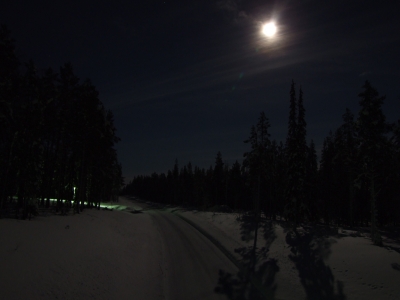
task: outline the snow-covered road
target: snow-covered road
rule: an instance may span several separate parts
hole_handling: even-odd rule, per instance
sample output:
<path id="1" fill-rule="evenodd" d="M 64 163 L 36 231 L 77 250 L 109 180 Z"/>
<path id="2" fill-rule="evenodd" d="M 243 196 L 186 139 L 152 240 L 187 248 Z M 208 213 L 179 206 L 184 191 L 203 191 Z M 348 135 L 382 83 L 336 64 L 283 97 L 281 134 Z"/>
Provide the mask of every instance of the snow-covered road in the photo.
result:
<path id="1" fill-rule="evenodd" d="M 252 235 L 246 222 L 240 220 L 236 214 L 204 212 L 169 206 L 158 208 L 156 204 L 132 200 L 121 197 L 112 210 L 84 210 L 80 215 L 37 217 L 30 221 L 10 219 L 0 219 L 0 299 L 222 299 L 229 295 L 233 299 L 254 299 L 252 286 L 244 285 L 235 279 L 240 274 L 235 266 L 213 243 L 230 252 L 237 262 L 246 263 L 252 241 Z M 368 236 L 349 230 L 341 230 L 340 235 L 321 235 L 311 230 L 302 229 L 300 238 L 291 235 L 287 228 L 277 223 L 271 227 L 267 226 L 260 229 L 258 247 L 263 255 L 257 265 L 263 290 L 270 294 L 272 299 L 321 299 L 400 300 L 400 241 L 383 236 L 385 247 L 372 246 Z M 226 295 L 214 293 L 216 287 Z"/>
<path id="2" fill-rule="evenodd" d="M 219 249 L 200 233 L 190 225 L 177 216 L 169 212 L 158 211 L 154 210 L 145 212 L 150 215 L 160 235 L 161 245 L 161 249 L 164 293 L 167 299 L 224 299 L 226 298 L 214 292 L 218 282 L 220 269 L 229 270 L 233 273 L 237 273 L 237 269 L 232 263 Z"/>
<path id="3" fill-rule="evenodd" d="M 219 269 L 229 270 L 233 273 L 238 272 L 233 264 L 207 239 L 176 215 L 162 210 L 147 209 L 142 213 L 130 213 L 135 210 L 141 210 L 144 205 L 121 198 L 119 204 L 119 211 L 93 210 L 85 210 L 79 215 L 38 217 L 30 221 L 7 219 L 0 220 L 0 299 L 187 299 L 226 299 L 213 291 L 217 285 Z"/>

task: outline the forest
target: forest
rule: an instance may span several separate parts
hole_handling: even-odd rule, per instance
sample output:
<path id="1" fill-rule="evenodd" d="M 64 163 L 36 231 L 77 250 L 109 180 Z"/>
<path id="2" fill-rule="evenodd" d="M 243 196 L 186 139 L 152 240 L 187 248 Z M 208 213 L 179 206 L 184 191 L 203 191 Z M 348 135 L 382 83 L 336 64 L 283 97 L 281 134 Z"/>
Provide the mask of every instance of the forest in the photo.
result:
<path id="1" fill-rule="evenodd" d="M 120 140 L 116 135 L 112 111 L 106 109 L 99 99 L 99 93 L 89 79 L 82 82 L 74 73 L 71 62 L 61 66 L 58 73 L 50 68 L 40 72 L 33 62 L 21 63 L 16 55 L 15 42 L 6 26 L 2 25 L 0 29 L 0 217 L 10 216 L 24 219 L 37 211 L 38 207 L 54 207 L 58 212 L 66 213 L 72 208 L 77 214 L 85 207 L 99 207 L 101 201 L 115 200 L 122 185 L 122 172 L 114 146 Z"/>
<path id="2" fill-rule="evenodd" d="M 261 112 L 256 124 L 251 127 L 249 137 L 244 141 L 248 146 L 248 151 L 244 153 L 242 163 L 237 161 L 231 165 L 224 163 L 221 152 L 216 153 L 215 164 L 206 169 L 193 166 L 190 162 L 180 167 L 177 159 L 172 170 L 160 174 L 154 173 L 149 176 L 137 176 L 123 188 L 122 193 L 161 203 L 179 205 L 201 209 L 232 211 L 252 211 L 258 219 L 262 216 L 272 220 L 287 220 L 295 226 L 303 222 L 318 223 L 340 226 L 370 226 L 373 242 L 378 245 L 382 243 L 378 228 L 382 226 L 397 226 L 400 220 L 400 120 L 395 123 L 387 122 L 382 107 L 385 98 L 366 80 L 359 94 L 359 110 L 356 115 L 348 109 L 344 111 L 342 124 L 325 137 L 319 161 L 313 140 L 307 142 L 307 126 L 303 101 L 303 93 L 300 87 L 297 97 L 294 81 L 290 86 L 288 126 L 286 141 L 271 140 L 269 132 L 270 123 L 265 113 Z"/>

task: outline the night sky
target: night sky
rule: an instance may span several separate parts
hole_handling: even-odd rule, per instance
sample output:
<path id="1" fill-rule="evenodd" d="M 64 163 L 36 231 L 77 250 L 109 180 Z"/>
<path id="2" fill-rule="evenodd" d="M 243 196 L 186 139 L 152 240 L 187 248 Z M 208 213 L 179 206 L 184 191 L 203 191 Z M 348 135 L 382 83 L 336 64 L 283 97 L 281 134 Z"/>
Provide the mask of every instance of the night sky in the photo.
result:
<path id="1" fill-rule="evenodd" d="M 314 140 L 319 152 L 330 129 L 335 130 L 342 122 L 341 117 L 347 107 L 358 114 L 358 95 L 365 80 L 369 80 L 381 95 L 387 96 L 383 109 L 389 122 L 400 118 L 400 1 L 327 0 L 245 1 L 236 0 L 148 1 L 30 1 L 6 0 L 0 11 L 0 22 L 7 25 L 16 41 L 18 57 L 24 62 L 33 59 L 39 69 L 53 68 L 57 70 L 66 62 L 72 62 L 76 74 L 80 79 L 90 78 L 100 93 L 100 100 L 114 113 L 117 135 L 122 139 L 117 148 L 124 175 L 128 180 L 136 175 L 164 172 L 173 167 L 176 158 L 182 166 L 190 161 L 194 165 L 207 168 L 214 163 L 217 152 L 221 151 L 223 160 L 231 165 L 235 160 L 241 160 L 249 145 L 242 143 L 249 135 L 251 126 L 256 123 L 260 112 L 264 110 L 271 123 L 271 138 L 284 142 L 287 132 L 290 84 L 292 80 L 303 89 L 308 135 L 307 141 Z M 261 34 L 261 24 L 271 20 L 276 21 L 277 33 L 272 39 Z"/>

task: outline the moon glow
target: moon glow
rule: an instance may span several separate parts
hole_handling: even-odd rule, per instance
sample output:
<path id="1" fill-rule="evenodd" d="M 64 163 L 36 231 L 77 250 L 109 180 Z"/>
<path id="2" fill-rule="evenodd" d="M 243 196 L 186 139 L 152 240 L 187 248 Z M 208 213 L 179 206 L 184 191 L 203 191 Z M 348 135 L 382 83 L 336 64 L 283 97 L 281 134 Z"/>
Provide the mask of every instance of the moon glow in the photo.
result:
<path id="1" fill-rule="evenodd" d="M 272 22 L 264 24 L 262 28 L 262 32 L 265 36 L 269 37 L 273 37 L 275 34 L 277 30 L 275 24 Z"/>

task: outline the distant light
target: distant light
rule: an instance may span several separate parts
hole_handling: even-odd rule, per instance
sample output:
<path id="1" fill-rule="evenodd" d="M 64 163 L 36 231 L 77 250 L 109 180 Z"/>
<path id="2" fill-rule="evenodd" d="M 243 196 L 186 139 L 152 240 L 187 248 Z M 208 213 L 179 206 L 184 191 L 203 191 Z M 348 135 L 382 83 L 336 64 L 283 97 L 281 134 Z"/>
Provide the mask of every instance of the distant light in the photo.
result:
<path id="1" fill-rule="evenodd" d="M 271 23 L 264 24 L 262 28 L 262 32 L 265 36 L 269 37 L 273 37 L 276 33 L 277 29 L 275 24 L 273 22 L 269 22 Z"/>

